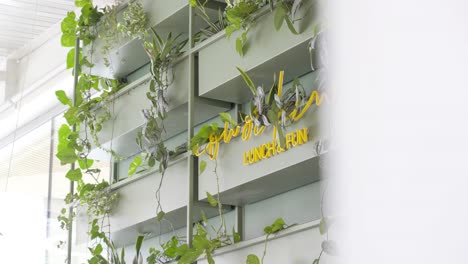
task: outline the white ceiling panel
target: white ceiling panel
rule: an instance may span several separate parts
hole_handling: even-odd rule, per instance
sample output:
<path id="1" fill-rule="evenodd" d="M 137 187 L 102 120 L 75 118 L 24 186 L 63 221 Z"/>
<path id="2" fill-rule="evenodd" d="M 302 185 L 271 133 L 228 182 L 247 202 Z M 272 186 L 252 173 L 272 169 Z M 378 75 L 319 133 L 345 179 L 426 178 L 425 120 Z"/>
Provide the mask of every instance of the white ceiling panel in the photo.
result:
<path id="1" fill-rule="evenodd" d="M 0 0 L 0 57 L 6 57 L 24 46 L 43 32 L 57 23 L 60 22 L 67 12 L 75 9 L 74 0 Z"/>

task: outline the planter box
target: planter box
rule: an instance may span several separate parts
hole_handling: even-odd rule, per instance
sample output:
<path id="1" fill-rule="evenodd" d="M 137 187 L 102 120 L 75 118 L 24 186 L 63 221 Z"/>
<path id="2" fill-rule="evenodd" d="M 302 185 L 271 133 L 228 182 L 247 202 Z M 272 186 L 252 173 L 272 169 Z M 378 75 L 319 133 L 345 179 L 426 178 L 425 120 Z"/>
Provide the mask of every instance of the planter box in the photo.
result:
<path id="1" fill-rule="evenodd" d="M 150 75 L 148 74 L 131 84 L 132 87 L 124 88 L 114 100 L 111 104 L 112 119 L 105 123 L 102 130 L 98 135 L 102 146 L 107 149 L 113 149 L 119 155 L 123 157 L 129 157 L 141 151 L 135 140 L 139 131 L 146 121 L 141 112 L 142 109 L 149 108 L 151 103 L 147 98 L 146 94 L 149 90 L 149 81 Z M 164 122 L 166 133 L 164 138 L 168 138 L 187 130 L 188 96 L 187 88 L 189 83 L 188 76 L 189 65 L 187 56 L 174 66 L 174 71 L 175 77 L 174 81 L 167 90 L 167 97 L 170 109 L 168 115 Z M 195 123 L 198 124 L 211 118 L 221 112 L 225 111 L 231 107 L 229 103 L 218 102 L 203 100 L 197 100 L 195 107 Z M 92 158 L 104 160 L 108 159 L 110 154 L 96 147 L 91 154 Z"/>
<path id="2" fill-rule="evenodd" d="M 250 165 L 244 165 L 243 156 L 245 152 L 253 148 L 272 141 L 272 129 L 267 128 L 261 136 L 253 136 L 247 141 L 243 141 L 239 138 L 234 139 L 228 144 L 220 144 L 217 160 L 217 169 L 220 185 L 220 191 L 223 198 L 223 203 L 233 205 L 244 205 L 259 201 L 267 198 L 314 182 L 320 179 L 319 157 L 315 154 L 315 140 L 324 138 L 319 135 L 318 112 L 308 114 L 300 121 L 288 129 L 288 133 L 304 128 L 309 128 L 309 142 L 294 147 L 284 152 Z M 212 172 L 213 162 L 207 161 L 208 165 L 206 170 L 199 178 L 199 199 L 206 199 L 206 192 L 217 193 L 216 176 Z M 199 158 L 201 160 L 208 160 L 207 156 Z"/>
<path id="3" fill-rule="evenodd" d="M 241 104 L 250 98 L 251 94 L 236 68 L 238 66 L 250 75 L 257 85 L 265 84 L 268 88 L 273 79 L 273 73 L 285 70 L 285 83 L 289 81 L 294 77 L 303 75 L 311 71 L 308 47 L 308 43 L 313 35 L 314 21 L 314 15 L 310 11 L 298 24 L 302 33 L 298 35 L 293 35 L 285 24 L 278 33 L 273 25 L 274 13 L 270 13 L 260 18 L 249 33 L 246 54 L 242 58 L 235 50 L 235 40 L 242 32 L 234 32 L 230 39 L 223 37 L 204 47 L 199 52 L 199 76 L 200 84 L 199 95 L 204 97 L 217 99 Z"/>
<path id="4" fill-rule="evenodd" d="M 319 221 L 315 221 L 308 223 L 295 226 L 279 232 L 269 238 L 266 255 L 263 263 L 312 263 L 314 259 L 320 255 L 322 238 L 318 229 Z M 261 259 L 263 255 L 265 236 L 242 242 L 216 250 L 214 253 L 214 261 L 218 264 L 245 263 L 246 259 L 249 254 L 255 254 Z M 201 264 L 208 263 L 206 259 L 196 261 Z"/>
<path id="5" fill-rule="evenodd" d="M 95 43 L 95 49 L 92 62 L 94 66 L 92 69 L 92 74 L 104 77 L 113 78 L 120 78 L 125 77 L 132 72 L 149 62 L 149 60 L 143 48 L 143 40 L 127 38 L 122 39 L 109 53 L 110 60 L 112 64 L 111 68 L 104 65 L 103 55 L 101 53 L 104 43 L 101 39 L 97 39 Z M 188 39 L 189 11 L 189 2 L 186 0 L 142 0 L 140 1 L 149 19 L 148 28 L 155 27 L 160 35 L 164 38 L 171 31 L 173 35 L 182 34 Z M 206 26 L 205 22 L 200 17 L 194 17 L 194 28 L 199 29 Z M 122 19 L 123 13 L 127 7 L 119 11 L 117 17 L 120 22 Z M 210 16 L 216 17 L 218 11 L 208 10 Z M 148 40 L 153 38 L 151 33 Z M 88 70 L 84 69 L 85 73 Z"/>
<path id="6" fill-rule="evenodd" d="M 119 192 L 119 202 L 117 206 L 113 211 L 110 218 L 111 224 L 111 238 L 118 247 L 128 245 L 135 243 L 135 239 L 138 235 L 145 234 L 147 239 L 172 231 L 186 226 L 188 195 L 187 177 L 188 165 L 187 159 L 188 155 L 183 155 L 177 159 L 171 161 L 164 177 L 161 190 L 161 203 L 163 211 L 166 213 L 165 218 L 171 222 L 172 227 L 165 221 L 158 225 L 156 214 L 157 203 L 155 196 L 156 191 L 161 179 L 161 174 L 158 172 L 150 172 L 143 175 L 138 175 L 113 185 L 111 190 Z M 198 209 L 202 209 L 208 217 L 212 217 L 218 214 L 217 208 L 207 207 Z M 194 221 L 201 221 L 201 214 L 197 211 L 194 212 Z"/>
<path id="7" fill-rule="evenodd" d="M 153 172 L 146 176 L 139 176 L 141 177 L 121 187 L 113 188 L 120 194 L 119 203 L 113 211 L 111 215 L 111 232 L 113 240 L 120 245 L 134 242 L 134 240 L 139 234 L 150 233 L 154 235 L 159 234 L 159 231 L 156 216 L 156 210 L 157 204 L 155 196 L 155 192 L 161 179 L 161 174 L 157 172 Z M 182 158 L 170 164 L 166 171 L 163 181 L 163 186 L 161 189 L 161 202 L 163 209 L 168 215 L 169 219 L 177 221 L 176 226 L 181 220 L 184 225 L 186 219 L 181 217 L 185 209 L 188 197 L 183 190 L 187 190 L 187 158 Z M 161 230 L 162 233 L 168 230 Z M 168 228 L 163 223 L 163 227 Z"/>

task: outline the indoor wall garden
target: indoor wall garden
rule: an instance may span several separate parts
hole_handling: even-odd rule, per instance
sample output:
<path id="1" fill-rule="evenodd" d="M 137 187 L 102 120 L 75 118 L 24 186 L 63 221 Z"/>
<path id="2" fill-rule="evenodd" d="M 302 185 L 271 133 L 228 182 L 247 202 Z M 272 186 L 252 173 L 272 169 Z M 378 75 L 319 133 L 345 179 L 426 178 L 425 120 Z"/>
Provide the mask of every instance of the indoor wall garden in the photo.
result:
<path id="1" fill-rule="evenodd" d="M 244 207 L 292 193 L 302 188 L 308 188 L 320 180 L 319 160 L 327 151 L 327 126 L 317 116 L 333 99 L 327 88 L 327 57 L 325 37 L 319 24 L 318 3 L 311 0 L 151 0 L 117 1 L 111 5 L 98 7 L 90 0 L 74 0 L 79 12 L 69 12 L 61 24 L 63 46 L 69 48 L 66 64 L 76 79 L 74 95 L 68 95 L 63 91 L 56 91 L 57 100 L 68 107 L 64 115 L 66 122 L 60 129 L 56 156 L 69 170 L 64 176 L 71 181 L 71 191 L 65 200 L 67 206 L 57 220 L 63 229 L 81 228 L 79 222 L 86 221 L 87 238 L 79 242 L 87 247 L 86 263 L 281 263 L 267 260 L 271 248 L 285 238 L 311 231 L 318 246 L 312 251 L 302 250 L 309 263 L 319 263 L 323 252 L 335 255 L 335 245 L 328 237 L 323 243 L 320 234 L 326 234 L 329 216 L 325 217 L 323 210 L 302 223 L 288 222 L 288 215 L 275 215 L 262 230 L 258 228 L 253 233 L 261 233 L 250 240 L 245 239 L 250 221 Z M 100 170 L 93 166 L 96 160 L 113 162 L 112 175 L 102 175 Z M 69 248 L 69 263 L 73 254 L 73 238 L 58 245 Z M 242 249 L 245 254 L 229 260 L 229 252 Z M 323 199 L 315 199 L 316 208 L 321 207 Z"/>

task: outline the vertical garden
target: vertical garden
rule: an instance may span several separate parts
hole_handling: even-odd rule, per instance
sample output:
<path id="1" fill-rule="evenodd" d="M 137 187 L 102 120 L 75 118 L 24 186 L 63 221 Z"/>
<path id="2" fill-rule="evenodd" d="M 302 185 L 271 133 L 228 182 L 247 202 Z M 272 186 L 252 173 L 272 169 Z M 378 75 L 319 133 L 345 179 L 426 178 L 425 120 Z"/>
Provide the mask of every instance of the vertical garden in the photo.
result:
<path id="1" fill-rule="evenodd" d="M 90 0 L 74 0 L 80 12 L 69 12 L 62 22 L 62 46 L 70 48 L 65 62 L 76 80 L 74 94 L 56 91 L 57 99 L 68 107 L 63 116 L 66 121 L 60 128 L 56 157 L 70 170 L 63 176 L 70 180 L 70 192 L 58 220 L 62 228 L 80 234 L 61 242 L 60 246 L 68 248 L 70 263 L 320 263 L 324 257 L 336 254 L 335 245 L 328 231 L 333 219 L 322 208 L 326 193 L 326 181 L 321 176 L 329 147 L 328 136 L 331 122 L 323 117 L 333 97 L 327 86 L 327 58 L 326 39 L 319 11 L 321 2 L 307 0 L 154 0 L 117 1 L 111 5 L 98 7 Z M 112 168 L 109 176 L 93 165 L 98 161 L 110 163 Z"/>

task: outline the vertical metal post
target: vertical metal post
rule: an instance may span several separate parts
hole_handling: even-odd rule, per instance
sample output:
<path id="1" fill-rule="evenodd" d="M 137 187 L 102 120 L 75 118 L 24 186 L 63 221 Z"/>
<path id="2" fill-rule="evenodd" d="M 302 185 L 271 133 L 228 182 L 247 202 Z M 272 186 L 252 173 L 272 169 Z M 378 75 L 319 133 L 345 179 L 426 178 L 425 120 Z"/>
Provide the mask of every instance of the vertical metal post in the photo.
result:
<path id="1" fill-rule="evenodd" d="M 74 79 L 72 99 L 72 105 L 75 106 L 76 104 L 76 99 L 78 78 L 80 70 L 79 60 L 80 44 L 80 39 L 77 35 L 75 44 L 74 65 Z M 71 264 L 72 246 L 73 223 L 71 223 L 68 230 L 67 256 L 67 264 Z M 74 192 L 74 182 L 70 180 L 70 187 L 69 192 L 72 196 Z M 71 220 L 73 216 L 73 209 L 71 206 L 69 209 L 69 219 Z M 72 131 L 76 133 L 76 125 L 72 125 Z M 75 169 L 75 163 L 71 164 L 71 170 Z"/>
<path id="2" fill-rule="evenodd" d="M 240 240 L 243 241 L 245 237 L 244 228 L 244 208 L 241 206 L 236 206 L 235 209 L 235 227 L 240 236 Z M 242 105 L 240 104 L 236 104 L 235 103 L 234 108 L 236 119 L 237 123 L 241 123 L 240 113 L 242 109 Z"/>
<path id="3" fill-rule="evenodd" d="M 52 192 L 53 184 L 52 180 L 53 172 L 54 142 L 55 126 L 55 120 L 53 117 L 51 120 L 50 142 L 49 149 L 49 167 L 48 186 L 47 201 L 46 222 L 46 238 L 48 239 L 50 236 L 50 226 L 51 210 L 52 210 L 51 206 Z M 46 263 L 49 263 L 48 258 L 49 260 L 49 250 L 45 250 L 45 257 Z"/>
<path id="4" fill-rule="evenodd" d="M 243 241 L 245 236 L 244 235 L 244 208 L 240 206 L 236 206 L 235 209 L 235 227 L 240 236 L 240 240 Z"/>
<path id="5" fill-rule="evenodd" d="M 188 105 L 188 145 L 194 134 L 194 114 L 195 92 L 195 57 L 192 51 L 194 46 L 193 33 L 193 8 L 189 6 L 189 50 L 188 48 L 189 56 L 189 62 Z M 189 248 L 192 247 L 193 227 L 192 228 L 193 220 L 194 193 L 194 181 L 195 173 L 194 173 L 196 158 L 194 155 L 189 155 L 188 160 L 188 189 L 187 218 L 187 230 L 186 234 L 187 238 L 187 244 Z"/>

